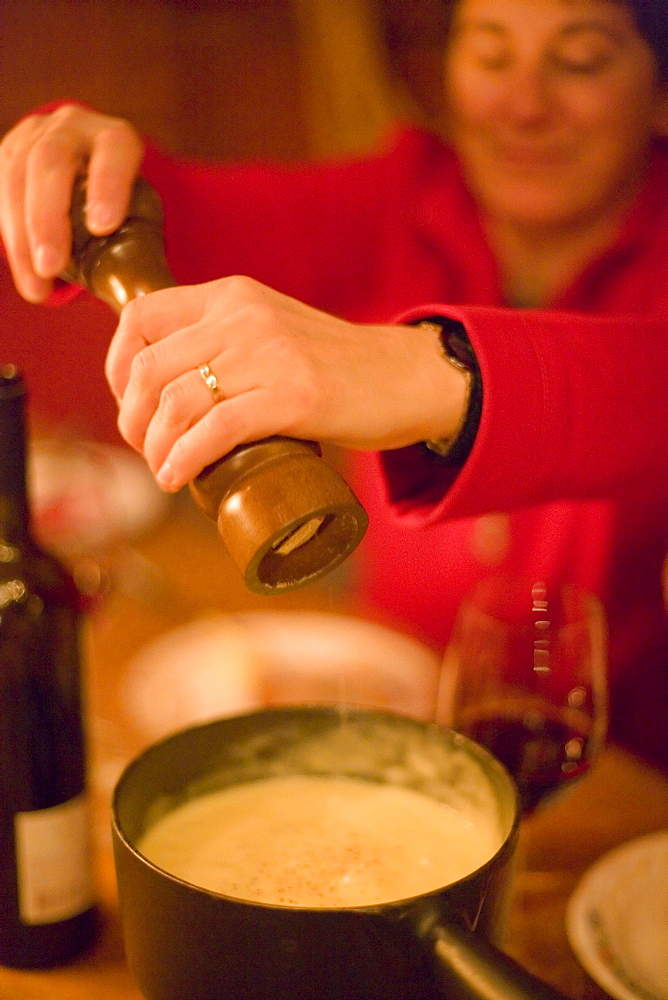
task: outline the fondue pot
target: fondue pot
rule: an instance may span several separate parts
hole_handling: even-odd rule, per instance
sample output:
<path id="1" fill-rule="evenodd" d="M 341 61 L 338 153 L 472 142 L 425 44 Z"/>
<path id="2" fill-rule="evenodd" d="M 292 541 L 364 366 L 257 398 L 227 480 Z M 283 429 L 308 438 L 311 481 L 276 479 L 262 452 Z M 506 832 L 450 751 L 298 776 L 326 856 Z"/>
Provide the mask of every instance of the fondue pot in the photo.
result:
<path id="1" fill-rule="evenodd" d="M 410 1000 L 475 1000 L 564 1000 L 560 993 L 533 977 L 497 948 L 504 931 L 519 821 L 518 795 L 511 778 L 499 762 L 480 746 L 449 729 L 391 713 L 342 706 L 271 708 L 186 729 L 148 748 L 126 768 L 116 787 L 113 802 L 113 840 L 125 947 L 130 968 L 146 1000 Z M 168 812 L 195 797 L 259 779 L 292 775 L 323 775 L 392 783 L 444 802 L 498 831 L 498 849 L 481 867 L 458 880 L 409 899 L 352 908 L 311 908 L 258 903 L 198 888 L 162 870 L 143 856 L 137 846 L 146 830 Z"/>

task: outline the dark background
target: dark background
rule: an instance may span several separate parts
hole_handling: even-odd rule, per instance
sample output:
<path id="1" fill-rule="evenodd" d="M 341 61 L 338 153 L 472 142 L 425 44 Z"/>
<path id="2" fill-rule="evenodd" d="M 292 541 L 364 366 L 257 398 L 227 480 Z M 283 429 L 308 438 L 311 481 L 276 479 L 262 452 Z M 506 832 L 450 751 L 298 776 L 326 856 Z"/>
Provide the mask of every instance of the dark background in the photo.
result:
<path id="1" fill-rule="evenodd" d="M 443 32 L 445 0 L 2 0 L 0 7 L 0 132 L 5 133 L 22 114 L 45 102 L 66 96 L 85 101 L 104 111 L 126 117 L 170 149 L 194 155 L 235 157 L 262 156 L 297 157 L 315 152 L 310 137 L 313 126 L 307 90 L 317 72 L 309 62 L 309 50 L 319 41 L 310 34 L 314 15 L 332 27 L 329 43 L 334 48 L 355 47 L 355 37 L 346 37 L 346 26 L 362 19 L 376 31 L 389 67 L 428 110 L 438 108 L 440 47 Z M 350 62 L 342 76 L 356 73 L 355 56 Z"/>

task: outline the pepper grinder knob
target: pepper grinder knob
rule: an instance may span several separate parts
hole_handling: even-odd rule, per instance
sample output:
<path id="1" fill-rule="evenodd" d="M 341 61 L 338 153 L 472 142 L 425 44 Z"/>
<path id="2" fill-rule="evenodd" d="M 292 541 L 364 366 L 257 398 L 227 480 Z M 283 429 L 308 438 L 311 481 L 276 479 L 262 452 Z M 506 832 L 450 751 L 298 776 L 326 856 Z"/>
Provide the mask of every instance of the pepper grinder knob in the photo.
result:
<path id="1" fill-rule="evenodd" d="M 217 523 L 222 542 L 252 593 L 274 594 L 296 589 L 323 576 L 343 561 L 361 541 L 369 521 L 365 511 L 342 476 L 322 459 L 318 443 L 277 436 L 240 446 L 202 471 L 189 487 L 198 506 Z M 73 193 L 71 217 L 73 234 L 72 258 L 63 279 L 81 284 L 119 313 L 129 300 L 176 284 L 165 259 L 162 231 L 162 205 L 156 192 L 143 178 L 136 180 L 128 216 L 122 226 L 110 236 L 94 237 L 85 226 L 85 179 L 77 181 Z"/>

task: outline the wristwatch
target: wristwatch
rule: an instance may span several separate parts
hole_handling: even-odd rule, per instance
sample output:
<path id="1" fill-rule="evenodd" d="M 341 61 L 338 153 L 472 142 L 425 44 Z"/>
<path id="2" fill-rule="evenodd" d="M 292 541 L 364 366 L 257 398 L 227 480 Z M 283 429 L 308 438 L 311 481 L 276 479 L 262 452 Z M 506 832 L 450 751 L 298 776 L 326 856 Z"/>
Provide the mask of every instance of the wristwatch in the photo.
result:
<path id="1" fill-rule="evenodd" d="M 415 325 L 438 332 L 443 358 L 459 370 L 469 374 L 467 404 L 460 426 L 451 437 L 422 441 L 423 446 L 433 459 L 446 466 L 461 467 L 472 450 L 479 424 L 482 410 L 482 381 L 476 356 L 462 323 L 456 320 L 440 316 L 434 316 L 420 321 Z"/>

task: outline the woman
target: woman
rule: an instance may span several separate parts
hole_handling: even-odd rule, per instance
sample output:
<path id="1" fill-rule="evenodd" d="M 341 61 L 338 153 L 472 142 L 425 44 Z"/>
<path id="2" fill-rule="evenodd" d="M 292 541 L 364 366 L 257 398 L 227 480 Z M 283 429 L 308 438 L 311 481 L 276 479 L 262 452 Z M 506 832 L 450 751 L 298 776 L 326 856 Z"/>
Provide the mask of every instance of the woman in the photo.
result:
<path id="1" fill-rule="evenodd" d="M 661 140 L 668 134 L 667 16 L 662 0 L 457 0 L 446 54 L 447 142 L 415 129 L 402 133 L 384 154 L 361 161 L 297 168 L 197 166 L 146 149 L 128 124 L 70 106 L 24 120 L 3 142 L 1 230 L 17 286 L 33 302 L 45 299 L 68 254 L 67 208 L 73 176 L 85 165 L 89 178 L 89 225 L 97 232 L 113 231 L 125 213 L 130 181 L 140 169 L 164 197 L 170 263 L 178 280 L 190 287 L 159 292 L 126 307 L 108 355 L 107 376 L 120 407 L 119 426 L 129 442 L 142 451 L 164 489 L 176 489 L 235 444 L 276 432 L 316 438 L 354 449 L 358 491 L 372 522 L 361 552 L 360 589 L 369 608 L 441 647 L 446 640 L 458 601 L 477 579 L 492 572 L 529 573 L 537 579 L 578 581 L 603 596 L 610 619 L 614 736 L 667 766 L 668 691 L 666 625 L 661 604 L 660 565 L 668 545 L 667 472 L 660 460 L 668 441 L 664 413 L 668 303 L 668 154 Z M 483 412 L 477 413 L 476 377 L 443 360 L 442 340 L 464 328 L 482 373 Z M 217 403 L 198 370 L 207 363 L 224 399 Z"/>

